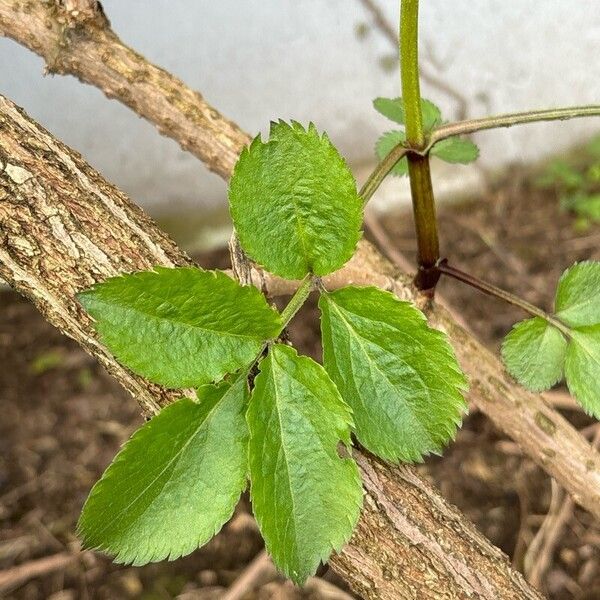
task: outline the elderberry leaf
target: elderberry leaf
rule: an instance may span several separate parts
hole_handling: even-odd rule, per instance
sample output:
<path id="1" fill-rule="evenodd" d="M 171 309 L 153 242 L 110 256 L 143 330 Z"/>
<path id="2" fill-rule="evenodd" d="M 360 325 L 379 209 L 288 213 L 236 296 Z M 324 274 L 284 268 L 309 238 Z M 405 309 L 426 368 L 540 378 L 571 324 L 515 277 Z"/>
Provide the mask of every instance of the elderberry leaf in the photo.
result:
<path id="1" fill-rule="evenodd" d="M 502 347 L 502 357 L 508 371 L 518 382 L 531 391 L 541 391 L 549 389 L 555 384 L 562 379 L 567 346 L 567 342 L 560 331 L 538 316 L 517 323 L 505 338 Z"/>
<path id="2" fill-rule="evenodd" d="M 467 139 L 456 137 L 452 137 L 436 142 L 429 153 L 449 163 L 456 163 L 467 164 L 476 160 L 479 155 L 479 148 L 474 143 Z"/>
<path id="3" fill-rule="evenodd" d="M 382 160 L 399 144 L 403 144 L 406 140 L 404 131 L 394 130 L 383 134 L 376 143 L 375 149 L 377 157 Z M 404 176 L 408 174 L 408 161 L 405 155 L 393 167 L 390 172 L 391 173 L 397 176 Z"/>
<path id="4" fill-rule="evenodd" d="M 600 420 L 600 324 L 588 327 L 582 327 L 571 331 L 571 339 L 567 348 L 565 367 L 565 378 L 570 392 L 582 406 L 586 412 Z"/>
<path id="5" fill-rule="evenodd" d="M 600 324 L 600 263 L 593 261 L 586 261 L 575 264 L 565 271 L 560 278 L 557 290 L 555 304 L 556 316 L 563 322 L 571 327 L 590 326 Z"/>
<path id="6" fill-rule="evenodd" d="M 425 454 L 440 452 L 446 443 L 454 437 L 466 405 L 462 392 L 466 389 L 466 379 L 444 334 L 428 326 L 424 315 L 410 303 L 401 301 L 392 294 L 373 287 L 348 287 L 320 296 L 322 336 L 325 368 L 353 411 L 357 439 L 371 452 L 389 461 L 420 461 Z"/>
<path id="7" fill-rule="evenodd" d="M 288 124 L 281 121 L 272 124 L 269 141 L 263 142 L 259 135 L 242 153 L 236 165 L 229 187 L 230 210 L 242 247 L 252 259 L 273 273 L 288 279 L 300 279 L 310 272 L 322 276 L 340 268 L 353 254 L 360 236 L 363 214 L 362 201 L 357 192 L 354 178 L 344 160 L 325 134 L 319 134 L 313 124 L 306 129 L 297 123 Z"/>
<path id="8" fill-rule="evenodd" d="M 373 106 L 380 114 L 397 123 L 401 124 L 405 124 L 405 113 L 404 104 L 402 98 L 386 98 L 378 97 L 373 102 Z M 427 133 L 442 123 L 442 118 L 440 109 L 432 102 L 425 99 L 421 99 L 421 108 L 423 129 Z"/>
<path id="9" fill-rule="evenodd" d="M 260 372 L 256 379 L 247 415 L 250 434 L 249 451 L 252 506 L 267 548 L 277 567 L 299 585 L 315 572 L 320 562 L 324 562 L 349 539 L 359 516 L 362 499 L 362 489 L 356 463 L 349 457 L 341 457 L 338 445 L 350 446 L 351 410 L 343 401 L 337 389 L 323 368 L 308 357 L 299 356 L 293 348 L 279 344 L 272 347 L 260 364 Z"/>
<path id="10" fill-rule="evenodd" d="M 102 551 L 112 555 L 116 562 L 138 565 L 165 559 L 171 560 L 187 555 L 210 540 L 230 517 L 246 484 L 247 466 L 247 426 L 243 415 L 248 395 L 245 377 L 240 377 L 232 384 L 207 385 L 199 388 L 197 401 L 182 399 L 168 406 L 133 434 L 92 490 L 84 506 L 78 525 L 78 533 L 82 538 L 85 547 Z"/>
<path id="11" fill-rule="evenodd" d="M 243 287 L 222 272 L 201 270 L 189 267 L 170 269 L 158 267 L 153 271 L 141 272 L 112 278 L 77 296 L 86 310 L 95 320 L 95 327 L 102 341 L 121 363 L 151 381 L 173 388 L 191 387 L 218 380 L 228 373 L 234 372 L 252 362 L 266 340 L 277 336 L 282 326 L 279 314 L 269 306 L 260 292 L 251 286 Z"/>

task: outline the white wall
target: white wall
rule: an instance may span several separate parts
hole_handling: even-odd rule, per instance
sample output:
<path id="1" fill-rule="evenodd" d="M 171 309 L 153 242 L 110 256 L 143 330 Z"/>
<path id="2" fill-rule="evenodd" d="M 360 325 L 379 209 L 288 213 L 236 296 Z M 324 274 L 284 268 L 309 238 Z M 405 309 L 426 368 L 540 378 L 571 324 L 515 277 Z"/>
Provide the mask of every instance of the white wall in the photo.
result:
<path id="1" fill-rule="evenodd" d="M 383 71 L 378 61 L 391 52 L 390 43 L 374 30 L 360 41 L 355 26 L 370 19 L 358 0 L 134 0 L 102 0 L 115 32 L 154 62 L 176 73 L 250 133 L 265 128 L 271 118 L 312 120 L 328 132 L 346 156 L 355 164 L 371 159 L 374 140 L 388 125 L 371 109 L 370 101 L 377 95 L 398 95 L 398 73 Z M 527 0 L 422 0 L 422 54 L 431 72 L 436 69 L 427 57 L 429 52 L 444 64 L 440 75 L 470 99 L 470 115 L 573 104 L 600 103 L 600 1 Z M 43 61 L 9 40 L 0 40 L 0 92 L 9 96 L 63 140 L 80 151 L 98 169 L 153 212 L 220 203 L 224 200 L 225 184 L 205 170 L 200 163 L 117 102 L 105 99 L 101 93 L 72 79 L 58 76 L 42 78 Z M 525 128 L 478 135 L 485 163 L 496 166 L 514 160 L 553 152 L 600 128 L 599 119 Z M 452 116 L 452 100 L 426 85 L 424 91 Z M 397 21 L 397 1 L 379 0 L 390 20 Z"/>

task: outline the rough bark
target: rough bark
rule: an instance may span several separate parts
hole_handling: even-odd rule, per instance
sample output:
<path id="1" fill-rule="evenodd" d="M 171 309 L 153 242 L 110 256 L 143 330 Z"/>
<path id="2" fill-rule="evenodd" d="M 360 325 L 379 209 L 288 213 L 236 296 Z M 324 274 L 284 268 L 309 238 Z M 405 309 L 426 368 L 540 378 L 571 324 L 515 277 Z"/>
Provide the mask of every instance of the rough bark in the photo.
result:
<path id="1" fill-rule="evenodd" d="M 157 264 L 169 266 L 189 263 L 189 259 L 137 208 L 72 151 L 60 143 L 6 99 L 0 96 L 0 275 L 36 304 L 47 319 L 94 354 L 135 397 L 149 416 L 171 396 L 121 367 L 97 341 L 89 320 L 74 298 L 75 293 L 106 277 L 121 272 L 145 269 Z M 357 450 L 357 456 L 364 479 L 367 502 L 358 529 L 344 551 L 333 559 L 334 568 L 367 598 L 487 598 L 492 599 L 541 598 L 508 564 L 506 558 L 475 530 L 465 517 L 451 507 L 409 468 L 391 469 Z M 365 246 L 360 256 L 347 268 L 345 281 L 361 275 L 381 260 Z M 381 285 L 400 285 L 386 273 L 375 274 Z M 327 280 L 330 286 L 341 282 L 339 274 Z"/>
<path id="2" fill-rule="evenodd" d="M 363 513 L 351 542 L 329 561 L 333 568 L 363 597 L 387 600 L 447 600 L 474 598 L 494 600 L 540 598 L 539 594 L 525 584 L 520 574 L 511 568 L 503 554 L 489 543 L 457 510 L 446 502 L 434 489 L 407 466 L 391 467 L 366 454 L 357 454 L 357 458 L 366 492 Z"/>
<path id="3" fill-rule="evenodd" d="M 44 58 L 49 73 L 69 74 L 100 89 L 110 98 L 117 98 L 135 112 L 155 124 L 161 133 L 170 137 L 205 163 L 209 169 L 227 180 L 243 146 L 249 141 L 248 136 L 204 100 L 199 92 L 189 89 L 183 82 L 166 71 L 150 63 L 142 56 L 122 43 L 107 25 L 107 20 L 100 11 L 95 18 L 90 17 L 89 9 L 96 3 L 89 0 L 48 0 L 42 1 L 0 0 L 0 34 L 12 38 Z"/>
<path id="4" fill-rule="evenodd" d="M 75 299 L 75 294 L 97 282 L 122 272 L 150 268 L 157 264 L 172 266 L 186 264 L 189 260 L 166 235 L 161 232 L 142 211 L 123 194 L 94 171 L 76 154 L 30 120 L 11 103 L 0 96 L 0 273 L 13 287 L 31 299 L 50 322 L 76 340 L 88 351 L 96 356 L 103 365 L 140 403 L 146 413 L 151 413 L 171 399 L 173 394 L 147 383 L 115 362 L 93 335 L 89 318 Z"/>

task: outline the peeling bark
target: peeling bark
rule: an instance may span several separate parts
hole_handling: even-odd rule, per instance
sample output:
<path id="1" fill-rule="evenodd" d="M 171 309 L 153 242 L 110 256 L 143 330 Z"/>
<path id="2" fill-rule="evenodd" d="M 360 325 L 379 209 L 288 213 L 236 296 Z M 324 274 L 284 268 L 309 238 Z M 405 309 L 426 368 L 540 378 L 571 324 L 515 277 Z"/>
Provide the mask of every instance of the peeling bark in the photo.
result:
<path id="1" fill-rule="evenodd" d="M 170 393 L 137 377 L 118 364 L 95 337 L 90 320 L 73 297 L 77 292 L 116 273 L 147 269 L 158 264 L 166 266 L 189 264 L 189 259 L 127 197 L 102 179 L 81 157 L 59 142 L 6 99 L 0 96 L 0 275 L 36 304 L 47 319 L 91 353 L 132 393 L 148 416 L 173 398 Z M 508 563 L 506 557 L 473 528 L 472 524 L 408 467 L 392 468 L 356 450 L 365 486 L 366 503 L 359 525 L 349 544 L 332 561 L 333 568 L 367 599 L 433 598 L 537 599 L 541 598 Z M 365 271 L 386 265 L 366 244 L 357 258 L 347 266 L 345 283 L 365 277 Z M 399 286 L 398 291 L 410 295 L 412 291 L 385 272 L 372 275 L 384 287 Z M 341 284 L 344 270 L 326 280 L 329 285 Z"/>

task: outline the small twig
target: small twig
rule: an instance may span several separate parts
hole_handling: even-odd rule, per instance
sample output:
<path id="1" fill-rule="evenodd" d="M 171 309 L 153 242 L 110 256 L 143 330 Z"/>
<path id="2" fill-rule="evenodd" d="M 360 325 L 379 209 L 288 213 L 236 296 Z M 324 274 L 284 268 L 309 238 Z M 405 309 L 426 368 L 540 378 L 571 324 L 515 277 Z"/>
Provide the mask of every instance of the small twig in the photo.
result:
<path id="1" fill-rule="evenodd" d="M 392 242 L 389 236 L 374 212 L 366 209 L 364 217 L 364 221 L 365 225 L 375 240 L 377 244 L 388 259 L 402 270 L 406 272 L 410 272 L 416 269 L 405 256 L 405 255 L 398 251 Z"/>
<path id="2" fill-rule="evenodd" d="M 0 593 L 16 587 L 31 579 L 49 574 L 67 566 L 78 559 L 80 555 L 64 552 L 52 556 L 27 562 L 23 564 L 0 572 Z"/>
<path id="3" fill-rule="evenodd" d="M 318 577 L 310 577 L 307 581 L 303 588 L 306 591 L 314 593 L 316 597 L 322 600 L 354 600 L 354 597 L 339 588 L 333 584 Z"/>
<path id="4" fill-rule="evenodd" d="M 581 405 L 575 401 L 569 393 L 562 391 L 549 391 L 542 394 L 543 399 L 551 406 L 556 409 L 570 410 L 577 411 L 582 411 Z"/>
<path id="5" fill-rule="evenodd" d="M 221 600 L 240 600 L 247 594 L 263 584 L 276 578 L 277 576 L 277 571 L 273 563 L 267 553 L 263 550 L 257 555 L 236 580 L 226 593 L 222 595 Z"/>
<path id="6" fill-rule="evenodd" d="M 555 327 L 560 331 L 568 338 L 571 336 L 570 329 L 552 315 L 522 298 L 498 287 L 488 282 L 482 280 L 457 268 L 450 266 L 446 260 L 441 260 L 437 266 L 439 272 L 452 278 L 462 282 L 488 295 L 498 298 L 523 310 L 533 316 L 538 317 L 543 319 Z"/>
<path id="7" fill-rule="evenodd" d="M 573 516 L 575 507 L 575 503 L 556 482 L 552 479 L 552 497 L 551 506 L 546 518 L 527 552 L 524 565 L 527 579 L 531 584 L 539 588 L 552 562 L 555 551 L 565 528 Z M 600 444 L 600 428 L 596 428 L 592 447 L 597 448 Z"/>
<path id="8" fill-rule="evenodd" d="M 544 121 L 563 120 L 596 116 L 600 116 L 600 105 L 588 105 L 562 108 L 530 111 L 519 113 L 512 113 L 475 119 L 459 121 L 442 126 L 433 131 L 429 139 L 429 145 L 422 151 L 425 155 L 434 144 L 442 140 L 453 136 L 469 134 L 485 130 L 510 127 L 522 124 L 527 124 Z"/>

